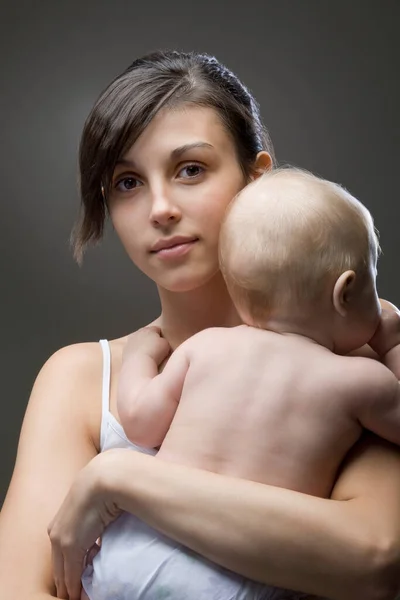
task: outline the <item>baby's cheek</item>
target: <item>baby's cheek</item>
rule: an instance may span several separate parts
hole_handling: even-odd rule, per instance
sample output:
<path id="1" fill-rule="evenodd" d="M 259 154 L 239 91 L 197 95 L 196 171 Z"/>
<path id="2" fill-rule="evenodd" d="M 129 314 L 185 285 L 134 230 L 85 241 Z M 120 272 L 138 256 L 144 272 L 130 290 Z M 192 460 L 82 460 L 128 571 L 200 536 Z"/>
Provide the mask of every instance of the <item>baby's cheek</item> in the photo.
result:
<path id="1" fill-rule="evenodd" d="M 89 600 L 89 598 L 83 588 L 82 587 L 81 596 L 80 600 Z"/>

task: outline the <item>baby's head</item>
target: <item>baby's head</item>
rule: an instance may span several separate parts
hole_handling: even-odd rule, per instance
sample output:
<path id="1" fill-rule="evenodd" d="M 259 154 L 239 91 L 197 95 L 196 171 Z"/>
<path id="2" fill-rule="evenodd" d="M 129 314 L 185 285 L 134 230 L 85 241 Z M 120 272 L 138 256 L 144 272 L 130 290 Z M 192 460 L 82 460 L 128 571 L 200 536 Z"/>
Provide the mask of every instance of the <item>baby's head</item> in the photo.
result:
<path id="1" fill-rule="evenodd" d="M 376 265 L 379 247 L 372 218 L 368 210 L 342 187 L 296 168 L 283 168 L 267 172 L 239 193 L 229 207 L 221 229 L 220 242 L 220 263 L 230 294 L 244 322 L 259 327 L 268 327 L 268 323 L 282 318 L 306 324 L 319 319 L 330 331 L 335 352 L 347 352 L 368 342 L 375 330 L 379 320 L 380 308 L 376 290 Z"/>

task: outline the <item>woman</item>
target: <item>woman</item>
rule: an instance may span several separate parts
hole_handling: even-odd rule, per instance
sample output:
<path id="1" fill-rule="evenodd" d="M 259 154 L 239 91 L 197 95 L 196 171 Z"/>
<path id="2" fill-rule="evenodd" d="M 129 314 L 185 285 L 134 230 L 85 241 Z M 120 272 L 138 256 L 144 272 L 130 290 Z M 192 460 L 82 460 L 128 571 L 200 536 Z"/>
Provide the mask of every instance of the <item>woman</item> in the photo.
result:
<path id="1" fill-rule="evenodd" d="M 16 466 L 0 520 L 0 588 L 5 597 L 44 600 L 54 597 L 80 598 L 80 577 L 85 553 L 121 511 L 131 512 L 162 532 L 230 570 L 265 583 L 337 599 L 394 598 L 400 561 L 400 451 L 370 435 L 361 441 L 338 476 L 330 501 L 167 463 L 140 452 L 132 452 L 117 421 L 115 398 L 125 338 L 103 345 L 104 358 L 99 344 L 80 344 L 64 348 L 49 359 L 36 380 L 23 425 Z M 153 54 L 136 61 L 104 91 L 90 114 L 83 133 L 80 154 L 83 217 L 76 232 L 76 255 L 79 260 L 87 243 L 101 238 L 106 212 L 132 261 L 157 284 L 162 308 L 161 316 L 155 321 L 172 348 L 206 326 L 234 326 L 239 323 L 218 269 L 217 250 L 219 226 L 226 207 L 235 194 L 249 181 L 273 165 L 273 148 L 262 126 L 254 99 L 231 72 L 209 56 L 171 52 Z M 111 370 L 110 395 L 108 382 L 108 365 Z M 133 334 L 131 344 L 141 336 Z"/>

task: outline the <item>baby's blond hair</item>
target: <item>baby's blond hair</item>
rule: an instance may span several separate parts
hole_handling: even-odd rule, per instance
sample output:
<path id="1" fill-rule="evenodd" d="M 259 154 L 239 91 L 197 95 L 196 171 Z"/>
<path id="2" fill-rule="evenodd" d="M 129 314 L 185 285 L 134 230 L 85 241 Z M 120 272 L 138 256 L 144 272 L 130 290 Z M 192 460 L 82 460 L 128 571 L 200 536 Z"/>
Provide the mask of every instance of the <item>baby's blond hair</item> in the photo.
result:
<path id="1" fill-rule="evenodd" d="M 221 269 L 234 303 L 256 325 L 261 326 L 274 310 L 284 309 L 315 310 L 322 296 L 344 271 L 353 270 L 361 279 L 369 271 L 371 262 L 374 266 L 380 249 L 371 214 L 364 206 L 341 186 L 317 177 L 306 171 L 295 168 L 279 168 L 267 172 L 240 192 L 229 206 L 221 228 L 219 252 Z"/>

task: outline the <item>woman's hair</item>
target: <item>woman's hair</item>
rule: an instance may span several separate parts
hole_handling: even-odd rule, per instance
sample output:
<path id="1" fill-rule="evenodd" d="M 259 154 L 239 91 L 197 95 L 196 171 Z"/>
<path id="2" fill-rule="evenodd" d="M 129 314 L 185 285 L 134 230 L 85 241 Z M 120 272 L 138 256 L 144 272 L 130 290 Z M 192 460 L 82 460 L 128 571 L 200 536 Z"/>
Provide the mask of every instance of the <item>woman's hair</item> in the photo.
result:
<path id="1" fill-rule="evenodd" d="M 341 186 L 317 177 L 306 171 L 294 168 L 280 168 L 267 172 L 240 192 L 229 206 L 221 228 L 219 251 L 221 269 L 232 297 L 241 315 L 254 324 L 262 327 L 272 313 L 281 309 L 292 312 L 314 310 L 327 292 L 331 293 L 336 280 L 344 271 L 353 270 L 356 274 L 360 289 L 365 281 L 364 277 L 377 260 L 379 245 L 371 214 L 364 206 Z"/>
<path id="2" fill-rule="evenodd" d="M 158 51 L 137 59 L 105 89 L 95 104 L 86 121 L 80 143 L 79 160 L 81 203 L 81 216 L 73 232 L 74 255 L 80 262 L 86 245 L 101 239 L 107 210 L 106 201 L 117 161 L 126 153 L 161 109 L 186 104 L 214 108 L 232 138 L 236 150 L 238 161 L 245 176 L 250 176 L 258 151 L 267 150 L 274 159 L 272 145 L 268 134 L 261 121 L 258 105 L 249 91 L 234 74 L 212 56 L 193 52 L 187 53 L 176 51 Z"/>

